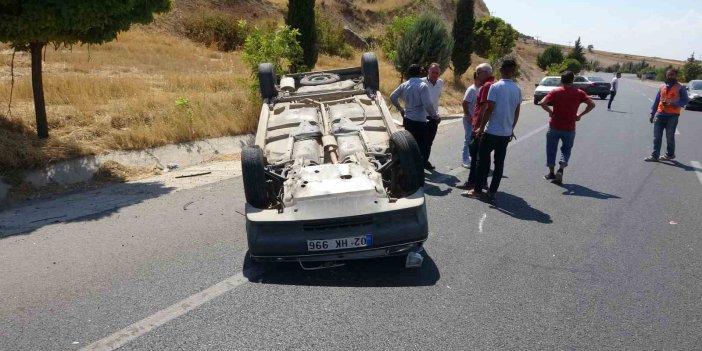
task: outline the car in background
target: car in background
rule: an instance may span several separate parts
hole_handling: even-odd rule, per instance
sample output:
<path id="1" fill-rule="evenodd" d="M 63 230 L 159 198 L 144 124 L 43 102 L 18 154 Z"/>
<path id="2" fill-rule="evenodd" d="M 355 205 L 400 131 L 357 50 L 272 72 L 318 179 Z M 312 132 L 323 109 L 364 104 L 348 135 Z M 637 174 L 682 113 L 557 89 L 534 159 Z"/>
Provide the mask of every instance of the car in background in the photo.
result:
<path id="1" fill-rule="evenodd" d="M 692 80 L 687 84 L 690 101 L 686 107 L 687 110 L 691 110 L 702 111 L 702 80 Z"/>
<path id="2" fill-rule="evenodd" d="M 604 79 L 598 76 L 576 76 L 574 80 L 574 85 L 578 88 L 582 90 L 589 95 L 599 96 L 603 101 L 610 94 L 611 84 Z"/>
<path id="3" fill-rule="evenodd" d="M 655 80 L 657 76 L 658 75 L 654 72 L 651 72 L 643 74 L 643 79 L 648 80 Z"/>
<path id="4" fill-rule="evenodd" d="M 560 76 L 547 76 L 542 79 L 540 83 L 535 84 L 536 88 L 534 92 L 534 104 L 538 104 L 550 91 L 560 86 L 561 84 L 561 80 Z"/>

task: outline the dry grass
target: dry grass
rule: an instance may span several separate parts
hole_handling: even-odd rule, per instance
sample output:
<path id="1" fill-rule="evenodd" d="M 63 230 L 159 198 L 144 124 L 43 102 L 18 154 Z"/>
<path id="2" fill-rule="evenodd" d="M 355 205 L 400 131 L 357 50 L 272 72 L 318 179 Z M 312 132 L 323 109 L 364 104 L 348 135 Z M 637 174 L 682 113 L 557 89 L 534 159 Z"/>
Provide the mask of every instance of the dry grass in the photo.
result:
<path id="1" fill-rule="evenodd" d="M 0 170 L 34 168 L 53 161 L 118 149 L 136 149 L 204 138 L 239 134 L 254 131 L 260 107 L 250 102 L 248 89 L 250 76 L 238 53 L 220 53 L 169 35 L 137 29 L 121 34 L 115 42 L 99 46 L 47 49 L 44 67 L 44 87 L 51 138 L 43 141 L 36 138 L 34 130 L 36 126 L 31 85 L 29 54 L 17 53 L 15 60 L 15 85 L 13 91 L 11 115 L 6 114 L 10 93 L 10 70 L 11 52 L 6 46 L 0 49 L 0 148 L 6 151 L 0 157 Z M 185 110 L 176 106 L 175 100 L 182 96 L 189 100 L 193 118 L 189 118 Z"/>

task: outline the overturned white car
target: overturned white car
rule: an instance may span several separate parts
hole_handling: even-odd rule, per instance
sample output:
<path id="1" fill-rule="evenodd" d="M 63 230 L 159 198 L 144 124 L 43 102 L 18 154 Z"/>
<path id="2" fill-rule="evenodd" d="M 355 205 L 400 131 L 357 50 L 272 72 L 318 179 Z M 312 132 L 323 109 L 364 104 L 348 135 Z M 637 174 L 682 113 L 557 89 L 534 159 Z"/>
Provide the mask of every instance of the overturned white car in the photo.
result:
<path id="1" fill-rule="evenodd" d="M 407 266 L 421 265 L 420 250 L 429 233 L 423 189 L 424 175 L 421 156 L 416 141 L 408 132 L 396 129 L 384 99 L 379 92 L 379 76 L 377 60 L 373 52 L 362 55 L 361 67 L 286 75 L 277 79 L 273 65 L 264 63 L 259 66 L 260 89 L 263 102 L 254 146 L 245 147 L 241 155 L 246 201 L 246 225 L 250 257 L 255 261 L 298 261 L 305 268 L 304 262 L 327 262 L 398 255 L 407 255 Z"/>

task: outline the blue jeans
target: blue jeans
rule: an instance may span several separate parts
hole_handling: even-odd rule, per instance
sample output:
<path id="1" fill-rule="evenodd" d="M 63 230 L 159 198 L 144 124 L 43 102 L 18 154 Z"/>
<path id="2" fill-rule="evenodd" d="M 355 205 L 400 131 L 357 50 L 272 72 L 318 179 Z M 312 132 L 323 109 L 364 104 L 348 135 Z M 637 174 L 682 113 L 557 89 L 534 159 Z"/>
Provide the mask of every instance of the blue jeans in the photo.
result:
<path id="1" fill-rule="evenodd" d="M 616 91 L 611 91 L 608 105 L 608 109 L 611 109 L 611 106 L 614 99 L 617 93 Z"/>
<path id="2" fill-rule="evenodd" d="M 463 164 L 470 164 L 471 160 L 469 149 L 470 140 L 472 139 L 472 132 L 473 128 L 469 119 L 463 116 L 463 125 L 465 134 L 464 137 L 464 142 L 462 152 L 462 160 Z"/>
<path id="3" fill-rule="evenodd" d="M 675 156 L 675 134 L 679 116 L 677 115 L 669 115 L 663 116 L 656 114 L 654 122 L 654 137 L 652 157 L 659 158 L 661 149 L 663 133 L 665 131 L 667 146 L 667 150 L 666 155 L 671 156 Z"/>
<path id="4" fill-rule="evenodd" d="M 576 133 L 573 131 L 566 131 L 549 128 L 547 135 L 546 151 L 547 157 L 547 167 L 555 167 L 555 162 L 559 139 L 561 142 L 561 151 L 560 164 L 563 168 L 567 166 L 571 155 L 571 151 L 573 146 Z"/>

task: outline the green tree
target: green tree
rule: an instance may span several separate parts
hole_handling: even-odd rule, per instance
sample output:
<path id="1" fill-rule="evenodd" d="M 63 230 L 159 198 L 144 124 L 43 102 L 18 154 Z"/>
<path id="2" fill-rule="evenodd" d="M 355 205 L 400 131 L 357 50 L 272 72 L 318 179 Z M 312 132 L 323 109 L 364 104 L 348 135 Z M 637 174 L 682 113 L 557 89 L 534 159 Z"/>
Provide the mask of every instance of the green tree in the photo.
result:
<path id="1" fill-rule="evenodd" d="M 471 55 L 473 52 L 473 32 L 475 23 L 474 10 L 474 0 L 458 0 L 456 7 L 456 14 L 454 19 L 452 32 L 454 43 L 451 59 L 453 66 L 455 76 L 459 77 L 466 72 L 471 63 Z"/>
<path id="2" fill-rule="evenodd" d="M 589 44 L 587 47 L 588 50 L 591 54 L 594 50 L 594 48 L 593 44 Z"/>
<path id="3" fill-rule="evenodd" d="M 584 65 L 587 61 L 583 52 L 583 47 L 581 43 L 580 37 L 576 40 L 573 48 L 567 56 L 566 58 L 574 59 L 578 61 L 581 65 Z"/>
<path id="4" fill-rule="evenodd" d="M 492 61 L 505 56 L 511 52 L 519 35 L 518 31 L 514 30 L 511 25 L 505 22 L 500 17 L 485 17 L 478 20 L 475 25 L 474 38 L 474 47 L 475 53 L 482 57 L 487 58 Z"/>
<path id="5" fill-rule="evenodd" d="M 354 50 L 348 43 L 347 45 L 344 35 L 344 30 L 341 22 L 327 15 L 322 14 L 320 11 L 316 11 L 316 21 L 318 41 L 318 46 L 319 52 L 333 56 L 337 56 L 348 59 L 353 57 Z"/>
<path id="6" fill-rule="evenodd" d="M 554 45 L 550 46 L 539 55 L 537 57 L 537 65 L 543 70 L 548 69 L 546 68 L 552 64 L 560 64 L 564 59 L 563 54 L 559 46 Z"/>
<path id="7" fill-rule="evenodd" d="M 272 63 L 276 70 L 276 75 L 281 75 L 289 73 L 293 68 L 303 66 L 302 61 L 303 51 L 297 39 L 299 33 L 297 29 L 293 29 L 287 26 L 280 26 L 282 27 L 271 29 L 261 29 L 255 26 L 250 32 L 245 41 L 242 59 L 249 67 L 253 76 L 256 77 L 258 70 L 258 65 L 265 62 Z"/>
<path id="8" fill-rule="evenodd" d="M 689 82 L 691 80 L 702 79 L 702 66 L 699 61 L 696 60 L 693 53 L 682 68 L 681 71 L 684 80 Z"/>
<path id="9" fill-rule="evenodd" d="M 387 26 L 385 34 L 381 40 L 381 48 L 387 59 L 392 62 L 395 62 L 397 55 L 397 47 L 398 47 L 403 34 L 413 27 L 417 20 L 417 16 L 406 16 L 402 17 L 394 16 L 391 24 Z"/>
<path id="10" fill-rule="evenodd" d="M 431 14 L 424 14 L 419 17 L 414 25 L 402 35 L 397 51 L 397 55 L 394 63 L 396 68 L 403 77 L 411 64 L 417 64 L 426 67 L 433 62 L 438 63 L 443 69 L 448 65 L 453 45 L 447 28 L 442 19 L 435 15 Z"/>
<path id="11" fill-rule="evenodd" d="M 571 71 L 575 74 L 577 74 L 583 69 L 583 65 L 575 59 L 570 58 L 566 58 L 562 63 L 558 64 L 552 64 L 547 67 L 547 75 L 559 75 L 565 71 Z"/>
<path id="12" fill-rule="evenodd" d="M 286 23 L 289 27 L 299 30 L 299 41 L 303 51 L 303 62 L 307 69 L 312 69 L 316 64 L 318 57 L 317 30 L 315 24 L 315 0 L 288 0 L 288 11 L 286 19 Z M 294 66 L 293 69 L 300 69 Z"/>
<path id="13" fill-rule="evenodd" d="M 154 14 L 169 11 L 172 5 L 171 0 L 124 0 L 120 1 L 106 0 L 76 1 L 16 0 L 1 0 L 0 5 L 0 42 L 9 43 L 14 49 L 31 52 L 32 82 L 38 137 L 49 138 L 42 78 L 42 50 L 49 43 L 56 45 L 69 45 L 78 43 L 99 44 L 114 40 L 119 32 L 128 30 L 133 23 L 148 23 L 153 21 Z"/>

